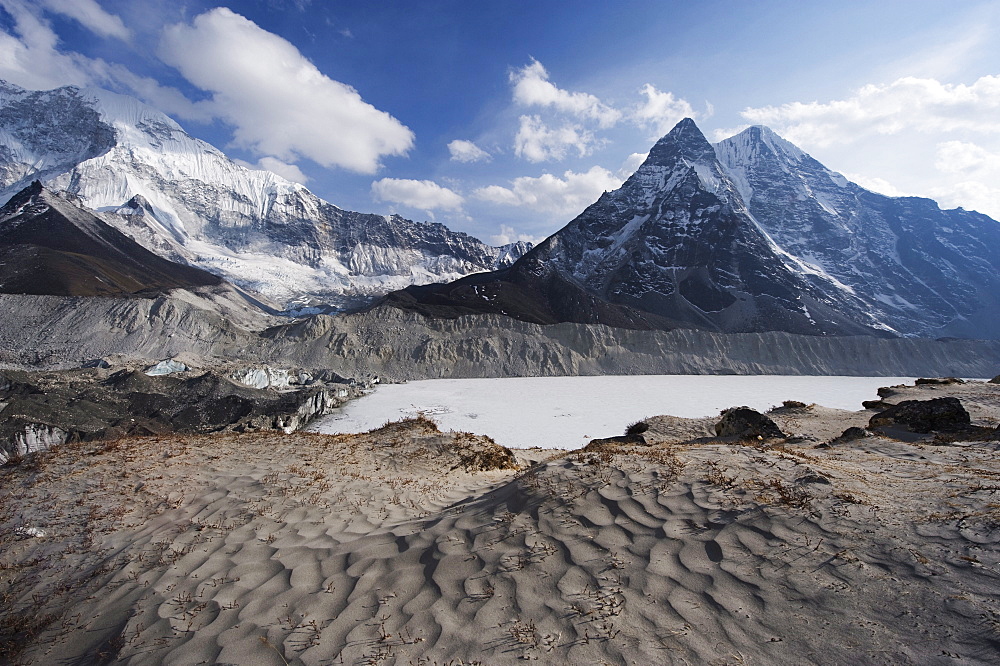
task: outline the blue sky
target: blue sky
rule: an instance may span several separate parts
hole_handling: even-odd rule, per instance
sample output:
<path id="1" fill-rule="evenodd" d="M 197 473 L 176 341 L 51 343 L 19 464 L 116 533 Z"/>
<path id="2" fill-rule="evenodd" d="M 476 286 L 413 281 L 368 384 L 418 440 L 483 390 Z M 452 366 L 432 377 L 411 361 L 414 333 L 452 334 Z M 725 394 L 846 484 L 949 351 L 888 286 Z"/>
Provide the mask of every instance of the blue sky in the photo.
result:
<path id="1" fill-rule="evenodd" d="M 932 196 L 946 207 L 962 206 L 1000 217 L 1000 2 L 547 2 L 341 2 L 260 0 L 226 3 L 143 0 L 0 0 L 0 77 L 28 88 L 45 89 L 67 84 L 96 85 L 137 96 L 170 114 L 192 133 L 250 165 L 269 168 L 306 184 L 316 194 L 345 208 L 436 220 L 494 242 L 541 238 L 564 225 L 605 190 L 617 187 L 656 139 L 684 116 L 693 116 L 710 140 L 719 140 L 750 124 L 766 124 L 830 167 L 870 188 L 894 195 Z"/>

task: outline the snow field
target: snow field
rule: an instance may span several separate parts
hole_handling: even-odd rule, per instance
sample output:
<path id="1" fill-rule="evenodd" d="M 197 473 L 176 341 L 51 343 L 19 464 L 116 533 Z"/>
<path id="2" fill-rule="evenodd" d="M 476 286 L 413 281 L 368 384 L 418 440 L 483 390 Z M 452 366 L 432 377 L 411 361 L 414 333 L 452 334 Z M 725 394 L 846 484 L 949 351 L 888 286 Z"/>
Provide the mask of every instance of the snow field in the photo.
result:
<path id="1" fill-rule="evenodd" d="M 310 430 L 329 434 L 363 432 L 393 421 L 422 414 L 434 420 L 442 430 L 466 431 L 489 436 L 504 446 L 515 448 L 535 447 L 573 449 L 585 446 L 589 439 L 622 434 L 627 424 L 646 417 L 665 414 L 692 418 L 716 415 L 724 408 L 745 405 L 762 411 L 791 399 L 833 408 L 859 410 L 863 400 L 877 399 L 877 387 L 913 382 L 913 378 L 885 377 L 661 375 L 635 376 L 610 376 L 425 380 L 379 386 L 373 393 L 349 403 L 337 413 L 316 421 Z"/>

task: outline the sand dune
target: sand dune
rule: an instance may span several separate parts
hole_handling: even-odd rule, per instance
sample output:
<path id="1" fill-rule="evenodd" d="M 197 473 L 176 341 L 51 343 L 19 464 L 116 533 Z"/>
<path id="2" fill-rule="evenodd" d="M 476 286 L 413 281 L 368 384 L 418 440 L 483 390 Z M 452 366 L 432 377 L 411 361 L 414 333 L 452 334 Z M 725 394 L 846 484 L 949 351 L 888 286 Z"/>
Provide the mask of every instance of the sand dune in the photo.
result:
<path id="1" fill-rule="evenodd" d="M 945 445 L 871 437 L 816 449 L 851 425 L 864 425 L 874 411 L 846 412 L 813 407 L 773 413 L 790 440 L 746 443 L 707 439 L 709 420 L 651 418 L 646 447 L 610 446 L 575 452 L 517 451 L 519 470 L 503 449 L 478 436 L 439 432 L 424 420 L 397 423 L 364 435 L 263 434 L 149 438 L 62 446 L 0 471 L 0 586 L 4 660 L 12 663 L 433 664 L 575 663 L 668 664 L 989 664 L 1000 660 L 1000 468 L 996 441 Z M 1000 385 L 909 388 L 890 399 L 957 391 L 979 425 L 997 426 Z"/>

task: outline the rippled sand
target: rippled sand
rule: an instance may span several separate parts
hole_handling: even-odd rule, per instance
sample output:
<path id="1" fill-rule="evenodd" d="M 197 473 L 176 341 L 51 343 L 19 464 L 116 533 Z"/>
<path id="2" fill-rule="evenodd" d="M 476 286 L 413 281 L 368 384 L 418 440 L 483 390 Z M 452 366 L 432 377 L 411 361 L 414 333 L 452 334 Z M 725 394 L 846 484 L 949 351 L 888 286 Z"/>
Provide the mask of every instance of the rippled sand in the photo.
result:
<path id="1" fill-rule="evenodd" d="M 423 419 L 393 424 L 364 435 L 262 434 L 151 438 L 68 445 L 0 471 L 0 609 L 3 661 L 37 664 L 81 663 L 376 664 L 633 663 L 681 664 L 996 663 L 1000 658 L 1000 463 L 995 442 L 937 445 L 872 438 L 815 448 L 873 414 L 814 407 L 773 413 L 792 441 L 748 443 L 711 441 L 711 419 L 651 418 L 647 447 L 614 446 L 588 451 L 517 450 L 519 469 L 509 469 L 504 452 L 480 436 L 439 432 Z M 921 388 L 920 396 L 958 392 L 979 425 L 997 425 L 1000 385 Z"/>

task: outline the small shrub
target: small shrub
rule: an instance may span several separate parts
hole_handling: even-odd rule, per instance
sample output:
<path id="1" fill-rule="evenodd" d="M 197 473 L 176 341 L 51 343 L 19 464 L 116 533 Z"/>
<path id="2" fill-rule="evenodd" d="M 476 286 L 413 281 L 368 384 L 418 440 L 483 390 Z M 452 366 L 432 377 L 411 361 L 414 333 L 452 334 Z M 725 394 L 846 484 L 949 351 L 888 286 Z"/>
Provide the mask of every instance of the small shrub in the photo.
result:
<path id="1" fill-rule="evenodd" d="M 625 435 L 628 436 L 639 435 L 649 430 L 649 424 L 645 421 L 637 421 L 628 425 L 625 431 Z"/>
<path id="2" fill-rule="evenodd" d="M 781 405 L 770 408 L 767 412 L 771 413 L 786 410 L 798 410 L 807 409 L 811 406 L 803 402 L 795 400 L 784 400 Z"/>
<path id="3" fill-rule="evenodd" d="M 491 443 L 478 450 L 459 451 L 460 464 L 468 471 L 517 470 L 518 466 L 514 454 L 507 448 L 495 443 Z"/>

